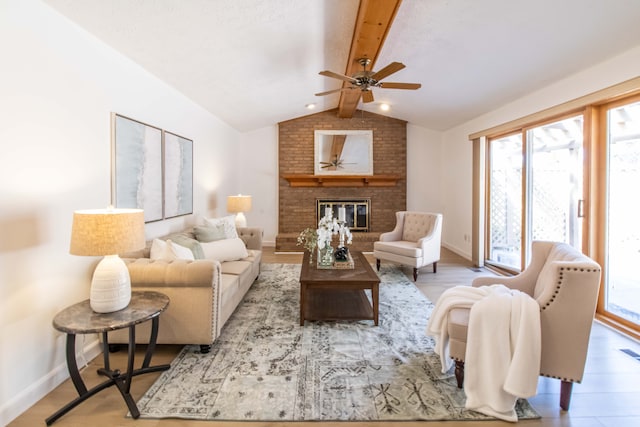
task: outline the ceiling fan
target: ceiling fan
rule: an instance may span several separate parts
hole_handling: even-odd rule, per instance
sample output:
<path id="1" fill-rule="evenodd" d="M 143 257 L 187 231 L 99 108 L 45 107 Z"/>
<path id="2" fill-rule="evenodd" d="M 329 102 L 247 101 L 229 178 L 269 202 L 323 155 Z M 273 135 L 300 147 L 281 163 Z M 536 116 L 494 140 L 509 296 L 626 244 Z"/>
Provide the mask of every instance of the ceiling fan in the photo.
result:
<path id="1" fill-rule="evenodd" d="M 361 58 L 357 61 L 363 66 L 363 70 L 356 73 L 352 76 L 345 75 L 326 70 L 319 73 L 321 75 L 338 79 L 348 82 L 351 86 L 314 94 L 317 96 L 322 96 L 342 91 L 357 90 L 361 90 L 362 100 L 366 103 L 373 102 L 374 98 L 371 89 L 376 88 L 401 89 L 415 90 L 420 88 L 422 84 L 416 83 L 411 83 L 381 82 L 381 80 L 398 71 L 406 67 L 401 62 L 393 62 L 380 70 L 376 72 L 365 69 L 372 61 L 368 58 Z"/>
<path id="2" fill-rule="evenodd" d="M 344 168 L 344 165 L 354 164 L 356 163 L 345 163 L 343 159 L 338 157 L 336 154 L 333 160 L 329 162 L 324 162 L 322 161 L 319 163 L 323 166 L 320 167 L 323 169 L 336 170 Z M 331 168 L 333 169 L 328 169 Z"/>

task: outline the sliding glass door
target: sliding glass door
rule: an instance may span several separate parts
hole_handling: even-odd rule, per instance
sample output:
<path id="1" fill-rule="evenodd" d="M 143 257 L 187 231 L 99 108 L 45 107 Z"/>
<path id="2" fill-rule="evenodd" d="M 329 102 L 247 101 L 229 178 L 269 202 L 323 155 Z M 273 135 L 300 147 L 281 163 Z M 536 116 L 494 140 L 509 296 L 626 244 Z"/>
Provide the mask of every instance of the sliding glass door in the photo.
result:
<path id="1" fill-rule="evenodd" d="M 489 140 L 489 171 L 487 227 L 489 235 L 486 262 L 504 268 L 520 271 L 529 263 L 531 240 L 549 240 L 566 242 L 581 250 L 583 183 L 583 115 L 578 115 L 522 130 L 517 133 Z"/>
<path id="2" fill-rule="evenodd" d="M 523 144 L 522 137 L 520 133 L 490 140 L 489 151 L 489 198 L 488 251 L 488 261 L 498 266 L 516 270 L 520 268 L 521 260 L 522 234 L 522 198 L 523 156 Z"/>
<path id="3" fill-rule="evenodd" d="M 517 121 L 502 133 L 486 136 L 485 165 L 478 165 L 476 180 L 484 176 L 486 198 L 476 204 L 484 207 L 484 229 L 479 233 L 485 246 L 478 248 L 477 255 L 484 255 L 483 264 L 500 268 L 514 274 L 525 269 L 530 260 L 531 243 L 535 240 L 561 241 L 570 244 L 597 261 L 602 266 L 602 279 L 597 310 L 599 319 L 640 339 L 640 275 L 637 271 L 640 256 L 640 88 L 625 97 L 620 97 L 583 106 L 564 115 L 525 123 Z M 479 138 L 473 141 L 481 148 L 483 141 Z M 483 159 L 474 151 L 475 160 Z"/>
<path id="4" fill-rule="evenodd" d="M 527 133 L 530 151 L 530 182 L 528 195 L 530 217 L 528 240 L 565 241 L 581 251 L 583 192 L 583 117 L 580 115 L 531 129 Z"/>
<path id="5" fill-rule="evenodd" d="M 604 261 L 604 311 L 609 315 L 628 324 L 637 330 L 640 325 L 640 278 L 637 268 L 640 264 L 640 220 L 637 216 L 640 212 L 640 102 L 635 102 L 606 108 L 607 149 L 606 186 L 606 221 Z"/>

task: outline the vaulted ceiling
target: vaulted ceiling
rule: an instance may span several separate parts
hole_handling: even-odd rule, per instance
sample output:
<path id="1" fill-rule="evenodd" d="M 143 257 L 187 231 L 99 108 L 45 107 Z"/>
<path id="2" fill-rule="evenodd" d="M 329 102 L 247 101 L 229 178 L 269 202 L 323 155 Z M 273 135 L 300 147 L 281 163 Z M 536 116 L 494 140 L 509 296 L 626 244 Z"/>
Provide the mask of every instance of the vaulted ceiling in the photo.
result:
<path id="1" fill-rule="evenodd" d="M 352 41 L 359 9 L 376 0 L 352 0 L 43 0 L 49 5 L 85 29 L 238 130 L 249 131 L 311 113 L 304 105 L 315 103 L 317 111 L 337 108 L 340 102 L 340 93 L 316 98 L 315 93 L 341 88 L 343 81 L 318 75 L 319 70 L 327 70 L 350 75 L 353 65 Z M 367 104 L 357 103 L 356 107 L 398 118 L 434 130 L 446 130 L 579 71 L 640 45 L 640 1 L 634 0 L 481 0 L 401 0 L 374 64 L 375 71 L 396 60 L 407 67 L 395 73 L 390 81 L 422 83 L 422 87 L 416 91 L 374 88 L 375 101 Z M 388 103 L 392 108 L 386 113 L 378 109 L 381 103 Z"/>

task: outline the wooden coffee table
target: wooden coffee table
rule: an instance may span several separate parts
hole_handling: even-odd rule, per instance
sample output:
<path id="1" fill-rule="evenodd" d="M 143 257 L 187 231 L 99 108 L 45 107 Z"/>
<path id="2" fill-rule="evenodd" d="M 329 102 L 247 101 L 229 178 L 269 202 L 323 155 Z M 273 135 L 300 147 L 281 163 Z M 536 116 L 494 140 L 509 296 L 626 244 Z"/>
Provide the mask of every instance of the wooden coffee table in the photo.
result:
<path id="1" fill-rule="evenodd" d="M 305 320 L 373 320 L 375 325 L 378 326 L 379 277 L 361 252 L 351 251 L 354 264 L 354 269 L 318 269 L 315 264 L 309 265 L 309 253 L 305 251 L 303 259 L 300 277 L 300 325 L 304 326 Z M 367 296 L 365 290 L 371 290 L 371 302 Z"/>

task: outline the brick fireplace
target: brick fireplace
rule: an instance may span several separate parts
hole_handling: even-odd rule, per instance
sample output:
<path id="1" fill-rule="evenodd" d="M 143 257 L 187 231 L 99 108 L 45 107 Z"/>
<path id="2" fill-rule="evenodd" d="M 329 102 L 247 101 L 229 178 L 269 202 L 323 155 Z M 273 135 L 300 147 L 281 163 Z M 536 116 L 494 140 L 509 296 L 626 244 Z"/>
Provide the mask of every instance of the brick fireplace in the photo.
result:
<path id="1" fill-rule="evenodd" d="M 299 232 L 308 227 L 315 228 L 317 224 L 319 200 L 336 202 L 368 200 L 368 229 L 354 232 L 352 248 L 370 252 L 380 233 L 392 230 L 395 225 L 395 212 L 406 209 L 406 121 L 358 110 L 351 119 L 337 118 L 337 110 L 333 109 L 279 123 L 279 207 L 278 234 L 276 238 L 276 251 L 302 251 L 301 247 L 296 245 L 296 239 Z M 373 177 L 333 176 L 328 178 L 314 175 L 314 130 L 373 130 Z"/>

